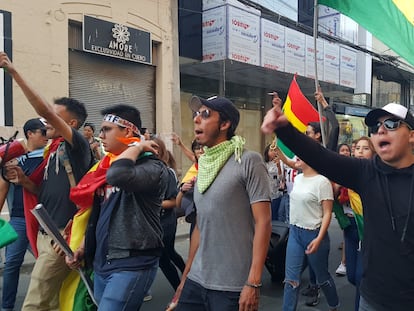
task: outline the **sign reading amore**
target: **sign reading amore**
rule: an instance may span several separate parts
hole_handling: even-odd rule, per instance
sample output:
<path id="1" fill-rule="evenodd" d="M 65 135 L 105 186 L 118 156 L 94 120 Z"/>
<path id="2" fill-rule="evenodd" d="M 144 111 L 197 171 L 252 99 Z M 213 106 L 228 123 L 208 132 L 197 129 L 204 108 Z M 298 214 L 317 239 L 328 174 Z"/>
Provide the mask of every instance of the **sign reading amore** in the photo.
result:
<path id="1" fill-rule="evenodd" d="M 105 21 L 88 16 L 84 16 L 83 31 L 83 50 L 89 52 L 123 59 L 131 61 L 150 64 L 152 63 L 151 46 L 151 40 L 150 33 L 118 24 Z"/>

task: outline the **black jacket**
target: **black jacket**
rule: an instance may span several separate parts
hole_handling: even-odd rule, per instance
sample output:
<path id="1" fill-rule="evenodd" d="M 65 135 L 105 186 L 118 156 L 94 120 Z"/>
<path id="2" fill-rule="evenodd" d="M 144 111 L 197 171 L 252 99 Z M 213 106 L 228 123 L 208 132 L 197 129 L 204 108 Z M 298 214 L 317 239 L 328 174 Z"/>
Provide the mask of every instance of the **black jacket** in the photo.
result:
<path id="1" fill-rule="evenodd" d="M 333 181 L 357 192 L 362 199 L 364 219 L 363 262 L 363 276 L 361 286 L 361 295 L 369 302 L 383 306 L 385 310 L 395 310 L 402 311 L 414 310 L 414 187 L 414 165 L 401 169 L 396 169 L 387 165 L 377 156 L 370 160 L 345 157 L 324 148 L 296 130 L 293 126 L 289 125 L 277 130 L 277 136 L 300 158 L 321 174 Z"/>
<path id="2" fill-rule="evenodd" d="M 126 159 L 122 159 L 113 163 L 107 172 L 107 184 L 120 188 L 119 192 L 115 193 L 117 202 L 111 216 L 110 222 L 107 259 L 116 259 L 142 255 L 151 255 L 160 256 L 163 245 L 162 240 L 162 229 L 160 223 L 161 204 L 164 197 L 169 179 L 168 168 L 156 157 L 152 155 L 139 158 L 136 162 Z M 96 246 L 95 233 L 96 225 L 100 210 L 100 200 L 95 200 L 86 235 L 86 246 L 88 262 L 92 263 Z"/>

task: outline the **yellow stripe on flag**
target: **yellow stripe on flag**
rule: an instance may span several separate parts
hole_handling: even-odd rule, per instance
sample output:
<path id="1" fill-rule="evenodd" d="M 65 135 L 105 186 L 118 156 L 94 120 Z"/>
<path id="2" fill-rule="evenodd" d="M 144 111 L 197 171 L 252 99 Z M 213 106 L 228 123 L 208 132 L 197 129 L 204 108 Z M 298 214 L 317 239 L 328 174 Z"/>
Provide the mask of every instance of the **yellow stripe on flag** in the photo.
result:
<path id="1" fill-rule="evenodd" d="M 77 289 L 81 280 L 78 272 L 73 270 L 65 279 L 63 283 L 60 291 L 62 295 L 59 295 L 60 301 L 60 311 L 74 311 L 73 307 L 75 302 Z M 89 218 L 93 208 L 89 208 L 78 212 L 74 217 L 72 225 L 69 247 L 74 251 L 80 246 L 84 238 L 85 233 Z"/>
<path id="2" fill-rule="evenodd" d="M 393 2 L 396 6 L 413 26 L 414 26 L 414 5 L 413 0 L 392 0 Z"/>
<path id="3" fill-rule="evenodd" d="M 306 125 L 300 120 L 299 120 L 297 116 L 293 113 L 291 105 L 292 105 L 290 97 L 288 95 L 285 102 L 283 107 L 283 111 L 286 117 L 291 123 L 291 124 L 301 132 L 303 133 L 306 131 L 307 125 Z"/>

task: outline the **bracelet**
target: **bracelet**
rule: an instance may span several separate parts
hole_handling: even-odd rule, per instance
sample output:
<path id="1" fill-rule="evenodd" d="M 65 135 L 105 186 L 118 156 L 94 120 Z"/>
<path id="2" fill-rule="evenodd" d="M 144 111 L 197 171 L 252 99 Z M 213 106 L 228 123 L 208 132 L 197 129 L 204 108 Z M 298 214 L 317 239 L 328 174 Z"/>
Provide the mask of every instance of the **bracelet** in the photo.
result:
<path id="1" fill-rule="evenodd" d="M 246 282 L 245 285 L 246 286 L 253 288 L 258 289 L 262 287 L 262 283 L 255 284 L 253 283 Z"/>

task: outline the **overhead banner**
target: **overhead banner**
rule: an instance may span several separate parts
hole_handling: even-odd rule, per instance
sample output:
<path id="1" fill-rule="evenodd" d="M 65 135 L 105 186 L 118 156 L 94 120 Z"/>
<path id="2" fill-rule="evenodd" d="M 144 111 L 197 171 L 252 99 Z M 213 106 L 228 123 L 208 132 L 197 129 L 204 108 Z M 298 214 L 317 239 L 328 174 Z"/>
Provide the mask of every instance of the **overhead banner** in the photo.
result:
<path id="1" fill-rule="evenodd" d="M 285 66 L 284 62 L 285 60 L 285 31 L 284 26 L 281 25 L 262 18 L 261 21 L 261 66 L 267 68 L 280 71 L 285 71 Z"/>
<path id="2" fill-rule="evenodd" d="M 355 51 L 342 47 L 340 49 L 340 85 L 352 88 L 356 88 L 356 71 L 357 55 Z"/>
<path id="3" fill-rule="evenodd" d="M 312 79 L 315 79 L 315 53 L 314 38 L 310 36 L 306 36 L 306 47 L 305 76 Z M 322 39 L 317 39 L 316 43 L 317 45 L 317 66 L 318 80 L 324 80 L 323 74 L 324 70 L 324 44 Z"/>
<path id="4" fill-rule="evenodd" d="M 84 16 L 83 33 L 83 50 L 89 52 L 136 62 L 148 64 L 152 64 L 152 49 L 151 34 L 148 32 L 132 28 L 121 24 L 109 22 L 88 16 Z"/>
<path id="5" fill-rule="evenodd" d="M 339 53 L 339 46 L 335 44 L 331 43 L 327 41 L 324 41 L 324 77 L 323 81 L 325 81 L 330 83 L 339 84 L 339 68 L 340 64 Z"/>
<path id="6" fill-rule="evenodd" d="M 294 30 L 289 28 L 285 28 L 285 71 L 290 73 L 297 74 L 303 76 L 305 75 L 305 34 Z"/>
<path id="7" fill-rule="evenodd" d="M 207 11 L 203 12 L 202 25 L 202 54 L 203 62 L 209 62 L 213 61 L 222 60 L 226 58 L 226 37 L 227 27 L 226 6 L 222 6 L 220 7 L 214 8 Z"/>
<path id="8" fill-rule="evenodd" d="M 228 20 L 229 24 L 228 29 L 229 29 L 228 40 L 228 58 L 237 61 L 259 66 L 260 64 L 260 17 L 258 16 L 238 8 L 232 6 L 228 6 Z"/>

